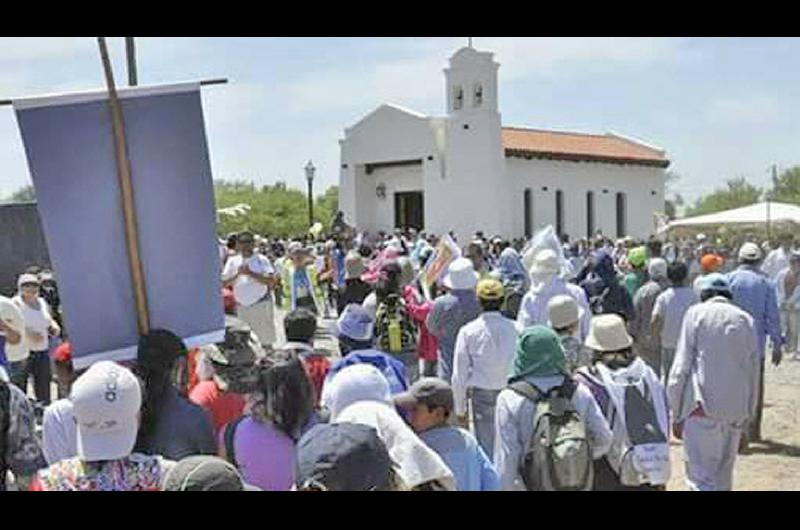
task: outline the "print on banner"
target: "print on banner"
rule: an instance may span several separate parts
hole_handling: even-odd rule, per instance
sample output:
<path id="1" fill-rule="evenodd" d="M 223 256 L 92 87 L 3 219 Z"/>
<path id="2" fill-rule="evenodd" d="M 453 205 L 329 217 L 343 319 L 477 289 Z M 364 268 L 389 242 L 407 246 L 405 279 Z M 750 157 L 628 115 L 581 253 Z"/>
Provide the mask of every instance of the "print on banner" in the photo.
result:
<path id="1" fill-rule="evenodd" d="M 104 359 L 120 361 L 135 359 L 138 341 L 137 318 L 128 258 L 107 91 L 20 99 L 13 102 L 37 198 L 39 211 L 53 266 L 58 276 L 64 312 L 76 369 Z M 220 340 L 224 337 L 224 318 L 220 287 L 221 266 L 216 241 L 216 223 L 211 172 L 204 126 L 199 83 L 190 83 L 165 86 L 125 88 L 118 91 L 123 114 L 139 243 L 151 329 L 169 329 L 182 338 L 190 348 Z"/>
<path id="2" fill-rule="evenodd" d="M 460 256 L 460 251 L 449 235 L 444 235 L 440 240 L 431 258 L 423 271 L 423 286 L 428 289 L 445 273 L 448 265 L 452 261 Z"/>

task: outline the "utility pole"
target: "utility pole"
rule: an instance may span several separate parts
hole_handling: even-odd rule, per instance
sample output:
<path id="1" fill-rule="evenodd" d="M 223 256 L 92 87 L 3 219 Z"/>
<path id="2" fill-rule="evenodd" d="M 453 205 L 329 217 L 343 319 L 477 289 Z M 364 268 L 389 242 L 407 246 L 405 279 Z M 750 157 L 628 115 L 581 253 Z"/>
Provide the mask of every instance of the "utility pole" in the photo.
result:
<path id="1" fill-rule="evenodd" d="M 770 192 L 767 192 L 766 201 L 766 209 L 767 221 L 766 225 L 767 233 L 767 237 L 768 241 L 771 241 L 771 232 L 770 205 L 770 201 L 771 197 Z M 777 180 L 777 164 L 772 164 L 772 191 L 774 191 Z"/>
<path id="2" fill-rule="evenodd" d="M 136 63 L 135 48 L 134 37 L 125 37 L 127 65 L 128 81 L 129 86 L 138 86 L 138 80 Z"/>

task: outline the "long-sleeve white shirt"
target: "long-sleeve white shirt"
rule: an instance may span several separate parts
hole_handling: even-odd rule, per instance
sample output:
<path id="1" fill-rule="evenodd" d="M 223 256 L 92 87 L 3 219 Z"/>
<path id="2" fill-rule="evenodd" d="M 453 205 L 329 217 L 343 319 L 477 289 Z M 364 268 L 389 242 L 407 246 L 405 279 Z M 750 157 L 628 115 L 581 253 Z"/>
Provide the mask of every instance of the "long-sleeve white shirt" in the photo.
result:
<path id="1" fill-rule="evenodd" d="M 716 297 L 689 308 L 684 318 L 681 333 L 667 387 L 669 403 L 674 421 L 683 421 L 701 403 L 706 415 L 721 421 L 740 424 L 755 413 L 759 372 L 759 353 L 753 317 L 723 297 Z"/>
<path id="2" fill-rule="evenodd" d="M 519 472 L 521 462 L 534 429 L 535 403 L 510 389 L 504 389 L 498 396 L 495 414 L 495 426 L 494 465 L 500 479 L 500 487 L 503 491 L 526 490 Z M 590 391 L 582 385 L 578 385 L 571 401 L 577 412 L 585 422 L 594 460 L 606 454 L 612 443 L 612 433 L 606 420 Z M 525 379 L 543 392 L 547 392 L 554 387 L 563 383 L 563 376 L 529 378 Z"/>
<path id="3" fill-rule="evenodd" d="M 786 251 L 781 247 L 769 252 L 762 265 L 761 269 L 771 280 L 775 280 L 779 272 L 789 266 L 789 252 Z"/>
<path id="4" fill-rule="evenodd" d="M 513 321 L 505 317 L 499 312 L 486 312 L 460 329 L 456 340 L 454 354 L 454 366 L 451 384 L 453 389 L 455 413 L 460 416 L 467 413 L 467 389 L 472 387 L 490 390 L 499 390 L 505 387 L 515 355 L 517 336 L 517 329 Z"/>

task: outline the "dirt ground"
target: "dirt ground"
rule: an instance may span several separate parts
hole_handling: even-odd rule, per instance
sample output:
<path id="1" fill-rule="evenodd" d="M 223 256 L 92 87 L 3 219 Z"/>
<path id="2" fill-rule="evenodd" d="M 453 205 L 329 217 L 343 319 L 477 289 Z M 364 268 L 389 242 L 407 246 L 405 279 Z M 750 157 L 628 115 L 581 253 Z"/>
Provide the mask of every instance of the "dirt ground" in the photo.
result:
<path id="1" fill-rule="evenodd" d="M 734 490 L 755 490 L 759 491 L 780 490 L 800 491 L 800 362 L 786 356 L 780 366 L 775 367 L 768 363 L 765 373 L 765 399 L 762 428 L 763 441 L 750 445 L 750 454 L 737 456 L 734 473 Z M 672 440 L 672 477 L 667 489 L 686 491 L 687 487 L 684 478 L 683 448 L 680 440 Z"/>

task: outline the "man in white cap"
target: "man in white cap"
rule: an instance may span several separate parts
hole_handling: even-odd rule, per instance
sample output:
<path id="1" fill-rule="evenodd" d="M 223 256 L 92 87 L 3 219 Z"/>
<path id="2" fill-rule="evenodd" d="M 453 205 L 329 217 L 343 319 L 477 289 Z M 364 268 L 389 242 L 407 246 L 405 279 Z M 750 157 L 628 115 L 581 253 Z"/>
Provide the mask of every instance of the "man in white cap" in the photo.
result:
<path id="1" fill-rule="evenodd" d="M 753 318 L 756 331 L 759 356 L 761 360 L 757 411 L 749 426 L 743 447 L 750 441 L 757 441 L 761 439 L 761 420 L 763 405 L 763 393 L 766 338 L 769 337 L 772 344 L 772 363 L 777 366 L 781 362 L 783 341 L 780 328 L 780 319 L 776 292 L 773 284 L 758 267 L 762 257 L 762 252 L 755 243 L 745 242 L 739 250 L 739 267 L 728 275 L 733 302 Z"/>
<path id="2" fill-rule="evenodd" d="M 548 317 L 547 304 L 552 297 L 559 295 L 569 295 L 574 299 L 582 311 L 579 329 L 580 339 L 584 340 L 588 334 L 591 318 L 591 313 L 585 291 L 578 286 L 567 282 L 560 277 L 561 269 L 557 254 L 552 249 L 542 249 L 534 257 L 533 264 L 530 270 L 531 280 L 531 287 L 522 300 L 517 318 L 517 324 L 519 332 L 532 325 L 547 325 Z"/>
<path id="3" fill-rule="evenodd" d="M 247 323 L 256 334 L 264 347 L 270 347 L 276 342 L 273 302 L 269 290 L 275 286 L 275 270 L 268 258 L 254 251 L 255 240 L 252 233 L 244 231 L 237 236 L 237 246 L 239 253 L 229 258 L 225 265 L 222 277 L 224 284 L 232 287 L 235 300 L 237 317 Z"/>
<path id="4" fill-rule="evenodd" d="M 652 258 L 647 265 L 649 280 L 637 290 L 633 299 L 634 309 L 634 317 L 629 326 L 630 332 L 634 339 L 636 352 L 654 371 L 660 378 L 661 362 L 661 349 L 657 339 L 652 333 L 651 320 L 656 298 L 668 287 L 667 270 L 667 262 L 662 258 Z"/>
<path id="5" fill-rule="evenodd" d="M 755 415 L 758 397 L 759 357 L 758 334 L 751 316 L 730 302 L 733 296 L 728 280 L 722 274 L 714 273 L 705 277 L 701 292 L 702 303 L 690 307 L 685 316 L 667 388 L 675 435 L 683 438 L 686 463 L 686 481 L 691 490 L 730 490 L 736 454 L 748 420 Z"/>
<path id="6" fill-rule="evenodd" d="M 167 471 L 175 464 L 158 456 L 148 456 L 132 452 L 136 441 L 142 400 L 142 393 L 138 380 L 129 369 L 111 361 L 99 361 L 91 366 L 73 385 L 71 396 L 74 417 L 77 424 L 77 457 L 60 461 L 37 473 L 30 486 L 31 491 L 160 491 Z"/>
<path id="7" fill-rule="evenodd" d="M 18 280 L 18 294 L 11 300 L 20 311 L 25 322 L 25 331 L 23 339 L 29 353 L 24 360 L 11 363 L 11 380 L 26 393 L 29 378 L 33 377 L 34 389 L 37 401 L 43 405 L 50 405 L 51 361 L 49 355 L 49 338 L 60 335 L 60 329 L 52 315 L 50 307 L 41 295 L 40 289 L 41 283 L 37 275 L 26 273 L 21 275 Z"/>
<path id="8" fill-rule="evenodd" d="M 436 298 L 430 313 L 426 320 L 428 331 L 438 338 L 439 358 L 437 369 L 439 377 L 450 383 L 452 378 L 453 360 L 456 339 L 459 331 L 466 324 L 477 318 L 482 312 L 475 292 L 478 276 L 473 267 L 472 261 L 467 258 L 457 258 L 450 263 L 443 284 L 448 292 Z"/>
<path id="9" fill-rule="evenodd" d="M 579 337 L 579 326 L 581 319 L 581 310 L 574 299 L 568 295 L 556 295 L 550 299 L 547 305 L 549 325 L 559 336 L 565 355 L 569 372 L 573 373 L 579 368 L 590 364 L 592 359 L 591 352 L 583 344 Z"/>

